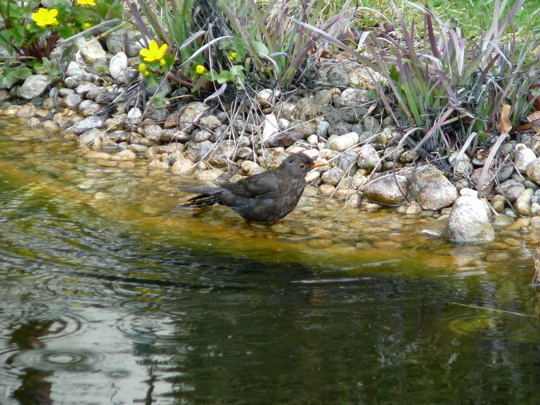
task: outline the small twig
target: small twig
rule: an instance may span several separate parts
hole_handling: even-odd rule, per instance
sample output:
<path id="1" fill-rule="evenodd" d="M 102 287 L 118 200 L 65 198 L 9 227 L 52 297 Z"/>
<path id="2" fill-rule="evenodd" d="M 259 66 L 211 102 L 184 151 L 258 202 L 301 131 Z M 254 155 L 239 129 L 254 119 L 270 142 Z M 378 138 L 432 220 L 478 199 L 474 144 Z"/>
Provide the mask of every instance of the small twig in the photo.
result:
<path id="1" fill-rule="evenodd" d="M 461 306 L 471 308 L 478 309 L 495 312 L 524 317 L 534 318 L 538 318 L 537 316 L 520 313 L 519 312 L 509 311 L 492 308 L 485 307 L 469 304 L 465 304 L 454 302 L 449 302 L 449 304 Z"/>

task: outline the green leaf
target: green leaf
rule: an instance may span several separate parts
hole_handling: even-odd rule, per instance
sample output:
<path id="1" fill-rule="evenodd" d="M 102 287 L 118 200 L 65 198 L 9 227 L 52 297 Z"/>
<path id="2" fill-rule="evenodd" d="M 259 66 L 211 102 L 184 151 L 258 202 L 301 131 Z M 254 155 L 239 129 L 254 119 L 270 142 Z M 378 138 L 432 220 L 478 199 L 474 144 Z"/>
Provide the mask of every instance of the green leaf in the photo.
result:
<path id="1" fill-rule="evenodd" d="M 232 82 L 234 79 L 234 77 L 232 73 L 228 70 L 224 70 L 220 72 L 217 77 L 217 82 L 220 84 L 222 84 L 226 82 Z"/>
<path id="2" fill-rule="evenodd" d="M 390 77 L 394 82 L 399 83 L 400 78 L 400 74 L 397 69 L 395 65 L 392 65 L 389 72 L 390 73 Z"/>
<path id="3" fill-rule="evenodd" d="M 257 53 L 261 56 L 268 56 L 270 52 L 266 46 L 266 45 L 259 41 L 253 41 L 252 43 L 253 47 Z"/>

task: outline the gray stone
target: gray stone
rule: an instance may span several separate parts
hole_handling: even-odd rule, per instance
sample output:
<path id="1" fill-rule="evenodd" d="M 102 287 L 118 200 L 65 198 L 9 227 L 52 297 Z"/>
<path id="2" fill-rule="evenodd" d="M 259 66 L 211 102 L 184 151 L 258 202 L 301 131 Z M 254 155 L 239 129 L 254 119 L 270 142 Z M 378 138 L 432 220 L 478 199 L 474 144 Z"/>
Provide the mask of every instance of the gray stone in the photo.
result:
<path id="1" fill-rule="evenodd" d="M 369 183 L 364 189 L 364 197 L 378 204 L 390 206 L 394 206 L 403 203 L 406 199 L 408 188 L 408 181 L 406 177 L 401 175 L 385 175 Z"/>
<path id="2" fill-rule="evenodd" d="M 84 100 L 79 104 L 78 108 L 82 115 L 86 116 L 87 117 L 97 114 L 101 110 L 101 106 L 91 100 Z"/>
<path id="3" fill-rule="evenodd" d="M 77 109 L 77 108 L 80 104 L 82 102 L 82 98 L 77 94 L 73 93 L 71 94 L 66 96 L 62 101 L 63 105 L 71 109 Z"/>
<path id="4" fill-rule="evenodd" d="M 178 175 L 189 174 L 193 172 L 194 168 L 194 162 L 184 157 L 178 157 L 175 161 L 171 169 L 171 171 L 174 175 Z"/>
<path id="5" fill-rule="evenodd" d="M 486 205 L 479 199 L 472 196 L 466 195 L 458 198 L 455 202 L 448 219 L 448 234 L 449 240 L 455 243 L 485 243 L 493 241 L 495 237 L 494 229 L 489 220 L 488 214 L 486 209 Z"/>
<path id="6" fill-rule="evenodd" d="M 410 190 L 413 197 L 418 204 L 425 210 L 430 210 L 435 211 L 451 205 L 458 198 L 458 193 L 456 188 L 446 177 L 441 171 L 433 167 L 425 166 L 415 171 L 412 177 Z"/>
<path id="7" fill-rule="evenodd" d="M 39 97 L 51 83 L 50 79 L 45 75 L 31 75 L 26 78 L 24 82 L 21 86 L 19 90 L 19 95 L 26 99 L 33 99 Z"/>
<path id="8" fill-rule="evenodd" d="M 97 129 L 91 129 L 86 132 L 79 137 L 79 144 L 82 146 L 90 146 L 100 137 L 101 133 L 101 131 Z"/>
<path id="9" fill-rule="evenodd" d="M 185 130 L 191 131 L 193 125 L 197 120 L 201 119 L 203 114 L 209 109 L 209 106 L 201 102 L 191 102 L 185 106 L 183 111 L 179 117 L 179 121 L 178 119 L 180 129 Z"/>
<path id="10" fill-rule="evenodd" d="M 92 129 L 94 129 L 102 127 L 105 121 L 105 118 L 100 116 L 94 116 L 96 115 L 86 118 L 78 123 L 74 128 L 74 132 L 77 134 L 81 134 Z"/>
<path id="11" fill-rule="evenodd" d="M 153 142 L 157 143 L 161 142 L 162 128 L 158 125 L 149 125 L 143 129 L 143 133 L 145 137 L 146 138 Z"/>
<path id="12" fill-rule="evenodd" d="M 521 183 L 518 182 L 513 179 L 508 179 L 495 188 L 495 192 L 504 196 L 510 203 L 514 203 L 522 192 L 525 190 L 525 186 Z"/>
<path id="13" fill-rule="evenodd" d="M 163 131 L 162 129 L 161 140 L 163 142 L 179 142 L 184 143 L 188 142 L 191 138 L 191 136 L 185 132 L 183 131 L 172 129 L 164 129 Z"/>
<path id="14" fill-rule="evenodd" d="M 358 154 L 357 164 L 360 169 L 365 169 L 370 171 L 377 167 L 380 161 L 379 155 L 375 149 L 371 144 L 368 144 L 363 146 L 359 149 Z"/>
<path id="15" fill-rule="evenodd" d="M 327 121 L 322 120 L 320 121 L 319 122 L 316 130 L 316 134 L 318 137 L 325 138 L 328 136 L 329 126 L 330 128 L 330 123 Z"/>
<path id="16" fill-rule="evenodd" d="M 199 125 L 209 130 L 214 130 L 219 127 L 221 126 L 221 121 L 214 115 L 203 116 L 199 121 Z"/>
<path id="17" fill-rule="evenodd" d="M 346 152 L 341 153 L 338 159 L 338 167 L 345 171 L 350 170 L 352 169 L 356 162 L 358 158 L 358 154 L 354 152 L 350 151 L 346 151 Z"/>
<path id="18" fill-rule="evenodd" d="M 194 162 L 198 162 L 202 159 L 209 156 L 209 153 L 213 147 L 213 143 L 209 141 L 205 141 L 198 143 L 190 141 L 191 142 L 186 143 L 186 147 L 185 156 Z"/>
<path id="19" fill-rule="evenodd" d="M 352 88 L 348 88 L 343 91 L 340 97 L 340 103 L 339 107 L 344 106 L 350 107 L 355 106 L 366 103 L 370 101 L 369 90 L 363 90 Z"/>
<path id="20" fill-rule="evenodd" d="M 329 184 L 335 186 L 339 183 L 342 178 L 344 174 L 344 170 L 341 169 L 337 167 L 334 167 L 323 173 L 322 178 L 323 182 L 327 184 Z"/>
<path id="21" fill-rule="evenodd" d="M 81 54 L 86 63 L 92 64 L 99 63 L 104 63 L 106 60 L 106 53 L 101 45 L 99 41 L 92 40 L 86 41 L 83 37 L 79 37 L 74 40 L 74 42 Z"/>

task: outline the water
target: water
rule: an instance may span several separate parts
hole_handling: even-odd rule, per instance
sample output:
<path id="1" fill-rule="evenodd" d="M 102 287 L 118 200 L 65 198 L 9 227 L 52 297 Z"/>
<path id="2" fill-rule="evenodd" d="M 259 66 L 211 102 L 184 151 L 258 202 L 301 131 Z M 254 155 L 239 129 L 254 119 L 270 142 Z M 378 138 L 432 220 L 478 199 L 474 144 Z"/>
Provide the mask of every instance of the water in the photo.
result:
<path id="1" fill-rule="evenodd" d="M 79 156 L 76 145 L 57 134 L 25 130 L 14 122 L 0 119 L 0 384 L 0 404 L 390 404 L 539 404 L 540 345 L 538 292 L 529 285 L 533 273 L 532 253 L 537 239 L 531 234 L 516 239 L 516 230 L 501 231 L 499 240 L 486 247 L 458 247 L 422 236 L 418 231 L 439 226 L 436 219 L 410 219 L 391 212 L 361 213 L 338 202 L 307 196 L 296 211 L 274 226 L 248 226 L 232 212 L 219 208 L 197 213 L 173 208 L 186 196 L 179 189 L 187 181 L 131 163 L 101 162 Z"/>

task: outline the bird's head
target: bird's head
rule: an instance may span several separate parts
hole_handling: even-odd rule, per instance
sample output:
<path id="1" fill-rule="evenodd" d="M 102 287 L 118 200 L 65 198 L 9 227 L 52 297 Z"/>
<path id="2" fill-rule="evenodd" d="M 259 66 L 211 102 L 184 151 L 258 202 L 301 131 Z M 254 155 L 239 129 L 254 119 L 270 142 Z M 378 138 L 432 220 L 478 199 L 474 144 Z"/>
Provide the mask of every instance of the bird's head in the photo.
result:
<path id="1" fill-rule="evenodd" d="M 305 154 L 300 152 L 301 153 L 296 153 L 289 156 L 283 161 L 279 167 L 279 169 L 287 172 L 293 176 L 304 177 L 312 168 L 317 167 L 324 165 L 320 163 L 314 163 L 313 159 L 309 156 Z"/>

